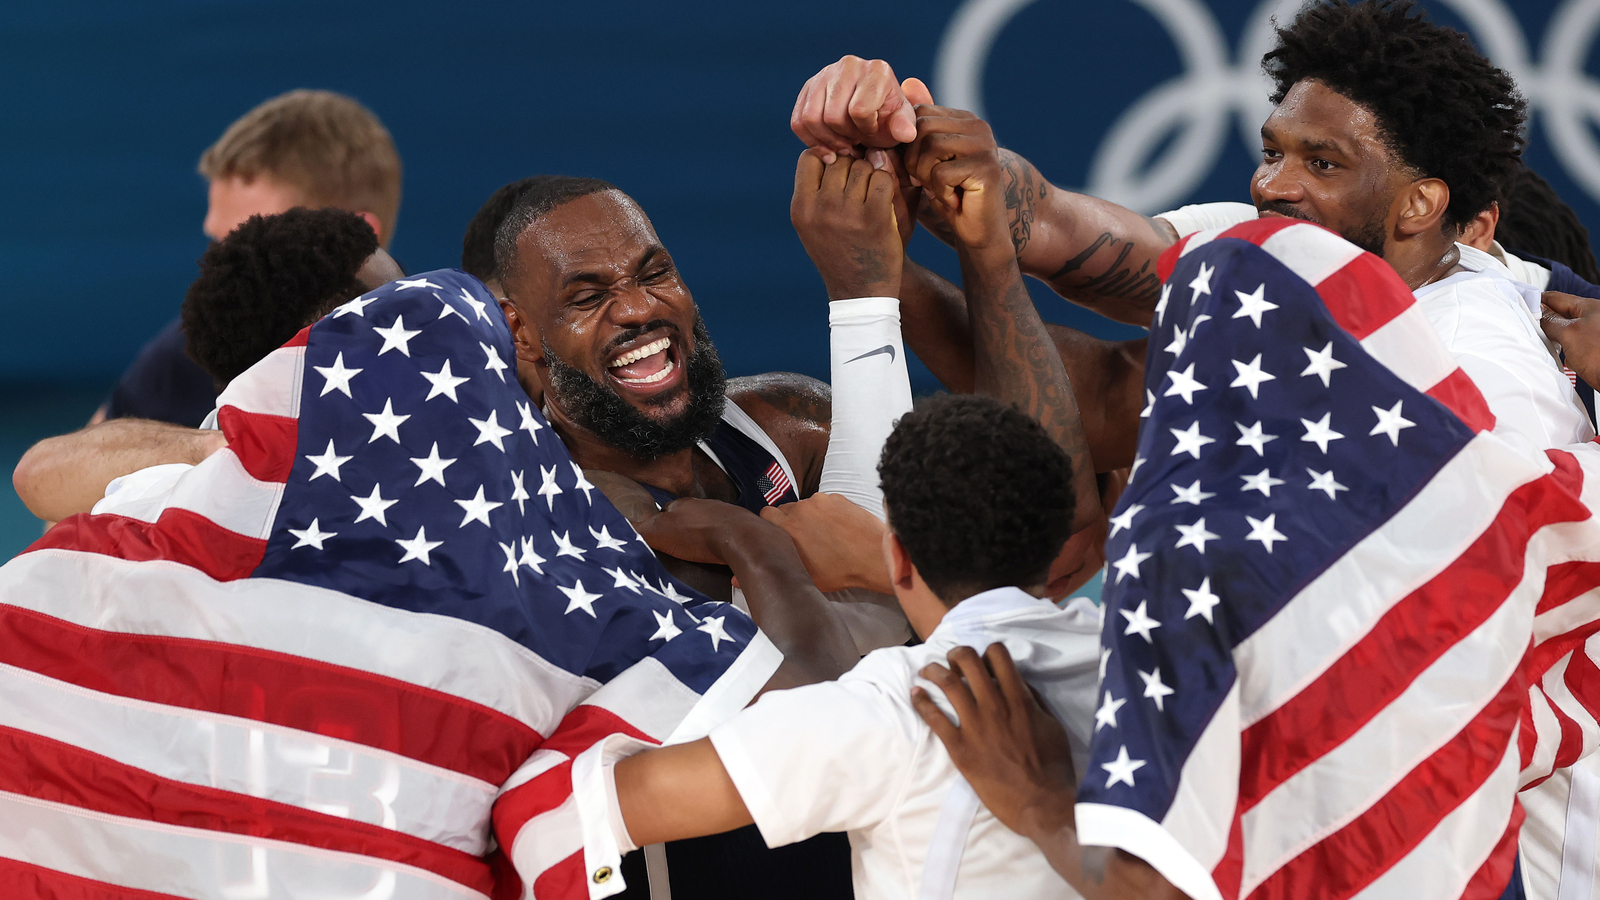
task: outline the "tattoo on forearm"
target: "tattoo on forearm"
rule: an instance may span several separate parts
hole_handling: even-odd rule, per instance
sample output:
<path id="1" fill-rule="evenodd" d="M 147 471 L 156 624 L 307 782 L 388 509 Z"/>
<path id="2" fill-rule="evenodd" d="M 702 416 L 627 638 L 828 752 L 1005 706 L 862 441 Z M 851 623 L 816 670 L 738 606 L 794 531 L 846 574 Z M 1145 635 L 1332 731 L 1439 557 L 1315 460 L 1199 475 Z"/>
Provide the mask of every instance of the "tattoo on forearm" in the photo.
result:
<path id="1" fill-rule="evenodd" d="M 1160 294 L 1160 281 L 1156 273 L 1150 270 L 1151 260 L 1147 259 L 1136 269 L 1125 261 L 1135 247 L 1134 242 L 1119 238 L 1110 232 L 1104 232 L 1083 251 L 1067 261 L 1046 279 L 1052 283 L 1083 269 L 1085 265 L 1104 248 L 1109 248 L 1117 254 L 1101 274 L 1089 277 L 1073 287 L 1099 297 L 1122 299 L 1129 298 L 1153 302 Z"/>
<path id="2" fill-rule="evenodd" d="M 1020 255 L 1029 242 L 1035 214 L 1036 201 L 1044 196 L 1043 178 L 1038 179 L 1038 188 L 1035 187 L 1035 174 L 1033 166 L 1016 154 L 1006 150 L 999 150 L 1000 164 L 1006 178 L 1004 196 L 1009 218 L 1009 227 L 1015 251 Z"/>

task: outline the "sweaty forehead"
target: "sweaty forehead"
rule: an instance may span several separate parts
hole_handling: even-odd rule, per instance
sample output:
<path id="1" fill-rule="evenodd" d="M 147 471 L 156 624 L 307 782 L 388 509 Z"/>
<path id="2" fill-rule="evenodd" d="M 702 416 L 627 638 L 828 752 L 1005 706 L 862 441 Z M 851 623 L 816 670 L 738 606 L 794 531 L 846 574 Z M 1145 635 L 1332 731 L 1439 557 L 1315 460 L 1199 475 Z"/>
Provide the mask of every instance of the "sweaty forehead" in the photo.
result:
<path id="1" fill-rule="evenodd" d="M 659 242 L 648 218 L 636 203 L 619 191 L 603 191 L 577 198 L 554 209 L 528 227 L 519 238 L 519 254 L 526 258 L 525 267 L 540 280 L 550 279 L 557 288 L 568 276 L 579 273 L 621 274 L 631 269 L 645 253 Z"/>
<path id="2" fill-rule="evenodd" d="M 1388 164 L 1393 157 L 1387 136 L 1372 110 L 1317 81 L 1308 79 L 1295 84 L 1269 117 L 1263 128 L 1276 141 L 1300 146 L 1305 149 L 1339 151 Z"/>

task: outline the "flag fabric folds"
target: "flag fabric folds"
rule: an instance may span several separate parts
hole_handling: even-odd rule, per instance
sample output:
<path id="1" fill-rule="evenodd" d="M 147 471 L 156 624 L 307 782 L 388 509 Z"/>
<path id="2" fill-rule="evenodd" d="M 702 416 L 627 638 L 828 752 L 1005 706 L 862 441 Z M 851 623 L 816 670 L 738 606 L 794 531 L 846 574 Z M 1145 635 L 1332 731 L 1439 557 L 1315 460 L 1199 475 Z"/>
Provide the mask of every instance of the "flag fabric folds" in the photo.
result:
<path id="1" fill-rule="evenodd" d="M 1146 410 L 1133 477 L 1110 522 L 1101 698 L 1076 816 L 1082 842 L 1120 847 L 1146 860 L 1194 898 L 1498 897 L 1511 876 L 1521 815 L 1515 793 L 1563 750 L 1564 765 L 1583 752 L 1581 728 L 1564 735 L 1556 716 L 1588 717 L 1582 697 L 1545 698 L 1544 673 L 1569 664 L 1595 627 L 1600 535 L 1593 519 L 1595 446 L 1538 452 L 1498 439 L 1482 396 L 1443 348 L 1407 287 L 1386 263 L 1313 224 L 1270 219 L 1193 235 L 1162 257 L 1164 286 L 1148 346 Z"/>
<path id="2" fill-rule="evenodd" d="M 519 880 L 488 862 L 497 842 L 531 896 L 576 899 L 610 876 L 587 871 L 572 811 L 566 760 L 612 733 L 656 743 L 697 737 L 747 703 L 777 666 L 781 656 L 744 614 L 675 583 L 621 515 L 587 479 L 517 383 L 510 334 L 494 298 L 472 277 L 449 269 L 394 282 L 344 305 L 232 382 L 218 401 L 228 447 L 183 474 L 166 496 L 62 522 L 0 572 L 0 881 L 31 895 L 97 896 L 106 885 L 148 892 L 139 896 L 445 898 L 514 894 Z"/>

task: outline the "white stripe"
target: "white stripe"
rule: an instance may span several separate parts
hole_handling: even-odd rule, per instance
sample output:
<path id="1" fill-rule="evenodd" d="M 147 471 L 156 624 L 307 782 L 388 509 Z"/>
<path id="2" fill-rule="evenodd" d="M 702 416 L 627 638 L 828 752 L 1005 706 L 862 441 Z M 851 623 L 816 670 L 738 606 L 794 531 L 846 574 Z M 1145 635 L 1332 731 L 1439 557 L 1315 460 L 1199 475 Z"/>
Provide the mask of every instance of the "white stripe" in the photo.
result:
<path id="1" fill-rule="evenodd" d="M 981 805 L 977 796 L 965 778 L 957 774 L 948 790 L 925 850 L 918 900 L 949 900 L 953 897 L 961 861 L 965 853 L 972 824 Z"/>
<path id="2" fill-rule="evenodd" d="M 1376 804 L 1418 766 L 1467 727 L 1498 694 L 1520 665 L 1532 611 L 1530 595 L 1537 596 L 1539 577 L 1530 577 L 1478 628 L 1448 649 L 1398 696 L 1345 741 L 1275 787 L 1243 816 L 1244 863 L 1239 896 L 1247 896 L 1260 884 L 1307 849 L 1341 829 Z"/>
<path id="3" fill-rule="evenodd" d="M 1487 860 L 1509 827 L 1512 814 L 1518 765 L 1517 736 L 1515 730 L 1499 764 L 1478 790 L 1442 819 L 1416 847 L 1356 896 L 1365 900 L 1452 900 L 1461 896 L 1471 879 Z"/>
<path id="4" fill-rule="evenodd" d="M 1561 856 L 1561 868 L 1557 900 L 1591 900 L 1594 891 L 1596 870 L 1597 834 L 1600 828 L 1596 813 L 1600 811 L 1600 776 L 1590 766 L 1579 764 L 1571 768 L 1572 780 L 1566 812 L 1565 830 Z"/>
<path id="5" fill-rule="evenodd" d="M 582 705 L 604 709 L 658 742 L 671 735 L 703 697 L 680 681 L 655 657 L 646 657 L 621 672 L 583 701 Z M 703 634 L 685 633 L 679 639 L 710 641 Z M 749 689 L 752 698 L 764 682 L 758 682 Z"/>
<path id="6" fill-rule="evenodd" d="M 1213 870 L 1225 855 L 1238 801 L 1242 745 L 1239 726 L 1238 685 L 1236 680 L 1184 763 L 1176 794 L 1161 824 L 1208 871 Z"/>
<path id="7" fill-rule="evenodd" d="M 1234 650 L 1240 679 L 1241 727 L 1248 727 L 1294 697 L 1365 636 L 1393 605 L 1446 569 L 1493 521 L 1508 494 L 1542 474 L 1530 461 L 1490 435 L 1480 434 L 1450 460 L 1408 504 L 1325 570 L 1281 610 Z"/>
<path id="8" fill-rule="evenodd" d="M 684 743 L 704 737 L 750 703 L 783 662 L 783 655 L 764 633 L 758 630 L 743 652 L 711 686 L 671 733 L 661 742 L 665 745 Z"/>
<path id="9" fill-rule="evenodd" d="M 433 900 L 445 898 L 482 898 L 486 896 L 433 873 L 390 861 L 285 842 L 106 815 L 0 791 L 0 856 L 119 886 L 204 900 L 285 900 L 309 897 L 369 898 L 373 900 Z"/>
<path id="10" fill-rule="evenodd" d="M 1363 251 L 1346 240 L 1318 226 L 1300 223 L 1279 230 L 1262 242 L 1261 246 L 1297 275 L 1314 287 L 1360 256 Z"/>
<path id="11" fill-rule="evenodd" d="M 1425 393 L 1456 371 L 1459 367 L 1443 345 L 1419 304 L 1412 304 L 1403 312 L 1360 341 L 1362 349 L 1414 388 Z"/>
<path id="12" fill-rule="evenodd" d="M 1540 645 L 1594 622 L 1600 615 L 1600 587 L 1581 594 L 1536 616 L 1534 624 L 1534 645 Z M 1577 524 L 1592 528 L 1592 523 L 1585 522 Z"/>
<path id="13" fill-rule="evenodd" d="M 1560 724 L 1541 685 L 1535 684 L 1529 687 L 1531 715 L 1535 736 L 1535 744 L 1529 760 L 1519 777 L 1519 790 L 1535 779 L 1548 777 L 1552 772 L 1562 737 Z M 1553 668 L 1564 670 L 1567 660 L 1563 659 Z"/>
<path id="14" fill-rule="evenodd" d="M 81 748 L 164 778 L 265 799 L 402 832 L 474 855 L 485 853 L 490 810 L 497 786 L 394 754 L 319 735 L 239 718 L 156 704 L 93 691 L 7 665 L 0 665 L 0 723 Z"/>
<path id="15" fill-rule="evenodd" d="M 1118 848 L 1136 856 L 1152 866 L 1170 883 L 1194 900 L 1223 900 L 1210 871 L 1195 860 L 1186 847 L 1158 824 L 1136 810 L 1105 804 L 1078 802 L 1074 809 L 1079 842 L 1085 846 L 1101 846 Z"/>
<path id="16" fill-rule="evenodd" d="M 597 682 L 566 672 L 492 629 L 452 617 L 398 610 L 318 587 L 261 577 L 220 583 L 193 569 L 167 561 L 130 562 L 99 554 L 64 550 L 42 550 L 21 555 L 0 568 L 0 602 L 100 630 L 205 640 L 289 654 L 388 677 L 460 697 L 502 712 L 547 736 L 566 714 L 597 687 Z"/>
<path id="17" fill-rule="evenodd" d="M 540 875 L 569 857 L 584 850 L 582 835 L 583 831 L 576 800 L 570 793 L 562 804 L 528 820 L 518 831 L 513 841 L 511 855 L 514 866 L 525 887 L 525 896 L 531 897 L 533 885 Z M 585 881 L 591 884 L 594 873 L 585 871 Z M 613 871 L 612 880 L 621 881 L 619 871 Z M 616 891 L 601 891 L 600 897 Z"/>
<path id="18" fill-rule="evenodd" d="M 1180 258 L 1187 255 L 1202 246 L 1214 240 L 1223 232 L 1234 226 L 1230 225 L 1223 227 L 1204 230 L 1191 235 L 1180 254 Z"/>
<path id="19" fill-rule="evenodd" d="M 251 476 L 230 448 L 213 454 L 178 478 L 165 505 L 166 509 L 179 508 L 189 510 L 230 531 L 260 540 L 269 538 L 285 487 L 282 483 L 262 481 Z"/>
<path id="20" fill-rule="evenodd" d="M 305 346 L 275 349 L 239 376 L 233 379 L 218 397 L 217 406 L 233 406 L 243 411 L 298 419 L 304 369 Z"/>

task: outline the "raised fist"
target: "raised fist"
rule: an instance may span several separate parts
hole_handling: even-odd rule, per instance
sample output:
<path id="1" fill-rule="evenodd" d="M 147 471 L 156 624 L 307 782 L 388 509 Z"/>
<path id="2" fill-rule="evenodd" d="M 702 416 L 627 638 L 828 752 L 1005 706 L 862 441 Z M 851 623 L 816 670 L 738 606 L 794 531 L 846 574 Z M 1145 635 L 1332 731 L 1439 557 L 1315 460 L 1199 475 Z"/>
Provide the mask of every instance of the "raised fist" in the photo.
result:
<path id="1" fill-rule="evenodd" d="M 809 149 L 801 154 L 796 172 L 790 217 L 802 242 L 823 279 L 830 300 L 877 296 L 898 297 L 903 259 L 903 243 L 895 212 L 896 178 L 891 171 L 877 169 L 868 161 L 839 155 L 832 163 L 824 163 L 818 150 Z"/>
<path id="2" fill-rule="evenodd" d="M 916 137 L 914 104 L 932 103 L 931 94 L 920 80 L 912 78 L 900 83 L 888 63 L 882 60 L 867 60 L 847 55 L 814 75 L 802 88 L 791 115 L 791 129 L 807 146 L 820 150 L 823 161 L 832 163 L 837 155 L 861 156 L 860 148 L 885 148 L 909 142 Z"/>
<path id="3" fill-rule="evenodd" d="M 1004 170 L 1001 166 L 998 147 L 989 125 L 969 112 L 924 104 L 916 106 L 916 138 L 904 151 L 904 163 L 913 181 L 922 187 L 924 210 L 934 213 L 945 224 L 958 250 L 1013 258 L 1015 251 L 1007 218 Z"/>

